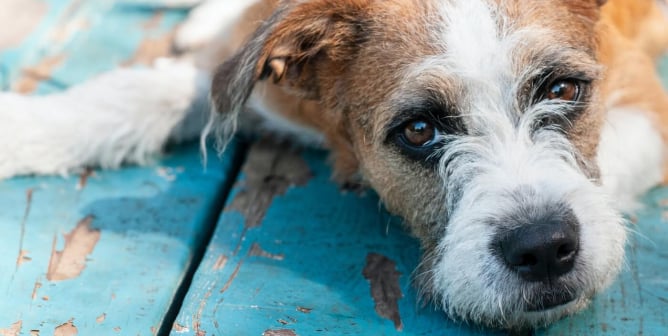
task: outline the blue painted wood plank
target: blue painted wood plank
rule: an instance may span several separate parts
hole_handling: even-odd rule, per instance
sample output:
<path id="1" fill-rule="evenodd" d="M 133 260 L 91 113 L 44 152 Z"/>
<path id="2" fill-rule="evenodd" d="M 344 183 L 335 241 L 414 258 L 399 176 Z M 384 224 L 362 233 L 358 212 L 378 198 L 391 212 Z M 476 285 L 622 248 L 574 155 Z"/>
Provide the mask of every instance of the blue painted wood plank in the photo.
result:
<path id="1" fill-rule="evenodd" d="M 287 155 L 278 148 L 275 156 L 267 158 L 263 149 L 257 149 L 251 153 L 242 178 L 234 190 L 235 199 L 248 197 L 249 192 L 257 202 L 248 202 L 242 207 L 234 201 L 228 204 L 172 331 L 172 335 L 311 335 L 320 333 L 342 335 L 421 335 L 434 334 L 457 335 L 496 334 L 491 331 L 463 325 L 450 321 L 441 313 L 418 305 L 415 289 L 410 285 L 410 275 L 416 265 L 419 253 L 417 243 L 402 230 L 396 220 L 381 210 L 378 199 L 371 195 L 363 196 L 341 193 L 329 179 L 330 170 L 325 166 L 323 153 L 308 152 L 303 155 L 313 176 L 304 186 L 293 186 L 266 203 L 258 190 L 272 190 L 273 180 L 288 179 L 284 172 L 266 171 L 270 161 L 279 167 Z M 637 216 L 627 251 L 627 267 L 614 285 L 596 298 L 590 308 L 580 314 L 565 319 L 549 328 L 535 331 L 539 335 L 668 335 L 668 255 L 663 251 L 668 242 L 668 188 L 659 188 L 648 195 L 645 201 L 646 209 Z M 403 331 L 397 331 L 394 323 L 377 315 L 370 294 L 370 284 L 362 274 L 368 253 L 380 253 L 395 262 L 397 270 L 401 273 L 400 286 L 404 296 L 399 302 Z M 248 175 L 255 171 L 265 172 L 265 184 L 257 185 Z M 253 158 L 265 156 L 263 161 Z"/>
<path id="2" fill-rule="evenodd" d="M 162 161 L 146 167 L 132 167 L 116 171 L 96 171 L 90 176 L 19 178 L 0 182 L 0 234 L 4 239 L 0 249 L 0 335 L 114 335 L 155 335 L 163 324 L 195 256 L 208 238 L 229 180 L 234 178 L 234 158 L 238 151 L 236 147 L 220 161 L 211 160 L 207 172 L 203 171 L 197 145 L 174 148 Z M 23 43 L 14 48 L 0 52 L 0 64 L 8 70 L 11 87 L 42 94 L 63 89 L 120 64 L 129 65 L 148 62 L 166 49 L 145 51 L 142 47 L 159 39 L 165 46 L 176 24 L 185 15 L 183 11 L 152 11 L 109 1 L 47 0 L 49 11 L 42 22 Z"/>
<path id="3" fill-rule="evenodd" d="M 87 79 L 92 75 L 115 68 L 119 65 L 131 65 L 158 56 L 166 56 L 170 49 L 169 40 L 176 26 L 188 13 L 184 10 L 152 10 L 142 6 L 136 6 L 111 0 L 84 1 L 78 0 L 47 0 L 49 10 L 38 28 L 20 45 L 14 48 L 0 51 L 0 66 L 3 70 L 3 83 L 8 83 L 12 89 L 28 93 L 47 93 L 57 91 Z M 147 55 L 138 58 L 136 54 L 145 42 L 153 42 L 156 50 L 156 42 L 162 42 L 159 49 L 164 50 L 163 54 Z"/>
<path id="4" fill-rule="evenodd" d="M 4 275 L 0 279 L 0 329 L 21 321 L 24 334 L 36 329 L 48 334 L 70 320 L 82 335 L 110 335 L 117 331 L 130 335 L 153 335 L 161 325 L 195 252 L 207 239 L 205 234 L 215 222 L 216 209 L 222 198 L 232 161 L 228 159 L 210 164 L 207 172 L 203 172 L 196 146 L 185 146 L 174 150 L 161 162 L 151 166 L 130 168 L 116 171 L 96 171 L 90 177 L 50 178 L 21 178 L 0 182 L 0 232 L 4 238 L 0 248 L 0 269 Z"/>
<path id="5" fill-rule="evenodd" d="M 277 148 L 254 147 L 240 179 L 233 191 L 233 197 L 222 216 L 207 252 L 172 331 L 172 335 L 261 335 L 272 330 L 278 334 L 291 335 L 290 330 L 299 335 L 329 334 L 334 335 L 471 335 L 496 334 L 446 321 L 440 313 L 418 304 L 410 276 L 418 261 L 418 245 L 401 227 L 398 220 L 383 211 L 374 195 L 361 196 L 342 192 L 330 180 L 330 168 L 325 164 L 324 153 L 308 151 L 302 157 L 289 155 Z M 369 285 L 362 273 L 369 253 L 384 255 L 396 263 L 396 269 L 400 274 L 400 287 L 404 297 L 398 302 L 403 332 L 397 331 L 394 322 L 376 315 Z M 278 193 L 269 203 L 265 201 L 267 190 L 276 192 L 276 181 L 299 183 L 307 180 L 306 185 L 289 187 L 283 196 Z M 290 167 L 283 171 L 265 169 L 271 164 Z M 299 168 L 304 166 L 309 173 L 299 175 Z M 263 220 L 260 216 L 265 205 L 269 205 Z M 267 156 L 266 151 L 275 151 L 275 156 Z M 249 177 L 263 171 L 259 177 Z"/>

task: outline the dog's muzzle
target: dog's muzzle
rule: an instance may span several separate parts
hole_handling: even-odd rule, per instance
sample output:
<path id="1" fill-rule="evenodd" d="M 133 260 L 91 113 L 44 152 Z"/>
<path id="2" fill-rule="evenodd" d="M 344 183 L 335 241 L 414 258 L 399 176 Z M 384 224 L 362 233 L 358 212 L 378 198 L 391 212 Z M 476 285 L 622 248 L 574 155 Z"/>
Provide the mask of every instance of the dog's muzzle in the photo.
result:
<path id="1" fill-rule="evenodd" d="M 514 223 L 505 223 L 509 228 L 498 233 L 492 243 L 495 253 L 507 267 L 524 281 L 535 285 L 527 303 L 527 311 L 536 311 L 545 310 L 569 303 L 575 299 L 575 294 L 568 290 L 564 284 L 563 278 L 573 271 L 580 247 L 579 224 L 574 212 L 564 205 L 558 205 L 548 212 L 540 211 L 523 211 L 523 215 L 513 216 Z"/>

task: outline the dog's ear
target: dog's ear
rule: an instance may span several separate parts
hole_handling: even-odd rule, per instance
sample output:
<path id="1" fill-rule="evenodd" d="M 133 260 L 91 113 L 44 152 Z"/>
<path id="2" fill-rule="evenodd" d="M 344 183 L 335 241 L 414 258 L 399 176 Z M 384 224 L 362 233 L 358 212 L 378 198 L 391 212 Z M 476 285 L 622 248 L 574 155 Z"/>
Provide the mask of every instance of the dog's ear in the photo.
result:
<path id="1" fill-rule="evenodd" d="M 211 93 L 213 102 L 219 113 L 238 112 L 249 97 L 257 81 L 269 79 L 302 97 L 316 99 L 319 95 L 319 75 L 323 70 L 342 66 L 345 61 L 351 59 L 360 41 L 364 9 L 369 0 L 314 0 L 310 1 L 284 1 L 274 13 L 255 32 L 250 39 L 235 55 L 220 66 L 214 74 Z"/>

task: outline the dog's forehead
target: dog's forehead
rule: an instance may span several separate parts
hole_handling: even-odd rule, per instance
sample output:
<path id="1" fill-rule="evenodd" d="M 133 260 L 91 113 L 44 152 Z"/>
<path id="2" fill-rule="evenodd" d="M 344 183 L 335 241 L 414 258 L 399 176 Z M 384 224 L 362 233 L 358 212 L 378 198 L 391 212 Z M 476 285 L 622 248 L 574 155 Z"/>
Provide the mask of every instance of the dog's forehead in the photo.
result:
<path id="1" fill-rule="evenodd" d="M 377 13 L 373 16 L 376 21 L 368 46 L 361 58 L 361 74 L 372 68 L 382 82 L 375 83 L 374 87 L 383 88 L 378 92 L 385 92 L 395 95 L 394 99 L 386 96 L 375 102 L 381 104 L 396 105 L 396 100 L 404 100 L 425 88 L 437 90 L 449 101 L 461 100 L 465 91 L 475 84 L 518 85 L 527 73 L 549 66 L 548 62 L 563 63 L 567 67 L 579 68 L 584 72 L 595 72 L 595 44 L 592 39 L 593 19 L 575 13 L 569 1 L 481 0 L 405 0 L 387 2 L 393 4 L 376 8 Z M 376 116 L 383 119 L 391 116 Z M 377 120 L 381 124 L 388 120 Z"/>

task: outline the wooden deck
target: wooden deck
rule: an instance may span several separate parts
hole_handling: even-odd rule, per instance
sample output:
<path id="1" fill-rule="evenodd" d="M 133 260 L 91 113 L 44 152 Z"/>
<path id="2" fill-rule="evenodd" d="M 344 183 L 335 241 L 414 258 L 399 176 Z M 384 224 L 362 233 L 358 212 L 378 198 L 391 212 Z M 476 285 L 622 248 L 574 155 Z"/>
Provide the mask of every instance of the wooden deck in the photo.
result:
<path id="1" fill-rule="evenodd" d="M 202 169 L 196 144 L 175 147 L 154 165 L 111 171 L 89 171 L 79 176 L 18 178 L 0 183 L 0 336 L 34 335 L 195 335 L 501 335 L 505 334 L 451 322 L 438 312 L 419 305 L 409 277 L 419 258 L 418 244 L 402 230 L 398 219 L 386 214 L 371 191 L 364 196 L 343 193 L 329 179 L 330 171 L 320 151 L 295 152 L 280 145 L 261 142 L 250 145 L 233 145 L 220 161 L 210 162 L 207 171 Z M 170 36 L 186 12 L 137 5 L 135 0 L 6 0 L 0 3 L 0 18 L 10 29 L 0 30 L 0 85 L 4 88 L 37 95 L 55 92 L 117 66 L 137 66 L 169 53 Z M 633 234 L 627 250 L 627 266 L 618 281 L 585 312 L 533 333 L 537 335 L 667 335 L 668 327 L 668 188 L 654 190 L 645 197 L 646 208 L 634 218 Z M 377 309 L 370 291 L 380 285 L 390 289 L 389 310 Z M 668 61 L 661 70 L 668 74 Z"/>

